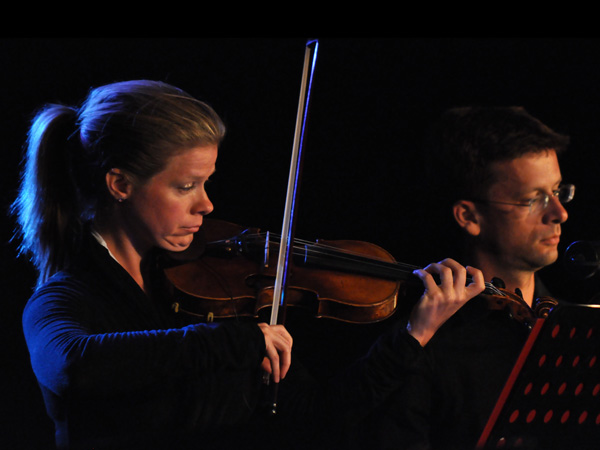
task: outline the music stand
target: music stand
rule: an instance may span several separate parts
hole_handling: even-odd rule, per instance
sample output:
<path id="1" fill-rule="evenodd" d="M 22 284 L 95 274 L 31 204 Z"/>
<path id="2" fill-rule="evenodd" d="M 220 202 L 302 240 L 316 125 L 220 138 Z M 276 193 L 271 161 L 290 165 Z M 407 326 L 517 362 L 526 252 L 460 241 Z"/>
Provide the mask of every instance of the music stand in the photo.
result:
<path id="1" fill-rule="evenodd" d="M 506 449 L 578 449 L 600 449 L 600 333 L 600 305 L 585 305 L 561 304 L 553 309 L 547 317 L 536 321 L 486 425 L 477 444 L 477 450 Z"/>

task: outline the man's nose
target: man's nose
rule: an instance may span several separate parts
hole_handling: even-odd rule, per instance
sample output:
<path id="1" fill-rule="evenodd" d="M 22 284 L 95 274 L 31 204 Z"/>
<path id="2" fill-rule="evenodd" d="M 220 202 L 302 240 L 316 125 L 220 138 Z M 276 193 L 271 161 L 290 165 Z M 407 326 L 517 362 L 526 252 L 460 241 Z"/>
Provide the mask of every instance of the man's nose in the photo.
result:
<path id="1" fill-rule="evenodd" d="M 555 195 L 550 198 L 548 206 L 544 214 L 544 221 L 551 223 L 564 223 L 568 218 L 568 213 L 563 205 Z"/>

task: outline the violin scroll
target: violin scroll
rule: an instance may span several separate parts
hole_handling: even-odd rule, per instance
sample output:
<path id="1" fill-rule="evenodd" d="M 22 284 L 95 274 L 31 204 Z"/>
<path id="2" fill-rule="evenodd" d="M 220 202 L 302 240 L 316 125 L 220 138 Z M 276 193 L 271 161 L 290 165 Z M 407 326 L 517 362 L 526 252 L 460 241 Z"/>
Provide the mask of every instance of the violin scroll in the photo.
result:
<path id="1" fill-rule="evenodd" d="M 545 319 L 551 311 L 558 303 L 556 299 L 549 297 L 541 297 L 534 299 L 532 308 L 527 304 L 520 295 L 514 293 L 502 288 L 496 288 L 493 294 L 483 294 L 488 303 L 488 307 L 493 310 L 500 310 L 508 312 L 509 316 L 530 328 L 537 319 Z"/>
<path id="2" fill-rule="evenodd" d="M 538 318 L 547 318 L 549 314 L 552 310 L 559 302 L 554 298 L 545 296 L 546 297 L 541 297 L 534 299 L 533 305 L 533 309 L 535 314 Z"/>

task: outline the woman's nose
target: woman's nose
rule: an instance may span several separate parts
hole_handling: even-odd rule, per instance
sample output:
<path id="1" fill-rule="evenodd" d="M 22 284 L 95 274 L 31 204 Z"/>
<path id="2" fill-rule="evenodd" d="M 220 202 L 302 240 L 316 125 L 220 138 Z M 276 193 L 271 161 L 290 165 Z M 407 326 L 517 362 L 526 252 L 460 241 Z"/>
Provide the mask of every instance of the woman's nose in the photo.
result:
<path id="1" fill-rule="evenodd" d="M 203 194 L 194 205 L 192 213 L 195 214 L 208 215 L 214 210 L 214 206 L 205 191 Z"/>

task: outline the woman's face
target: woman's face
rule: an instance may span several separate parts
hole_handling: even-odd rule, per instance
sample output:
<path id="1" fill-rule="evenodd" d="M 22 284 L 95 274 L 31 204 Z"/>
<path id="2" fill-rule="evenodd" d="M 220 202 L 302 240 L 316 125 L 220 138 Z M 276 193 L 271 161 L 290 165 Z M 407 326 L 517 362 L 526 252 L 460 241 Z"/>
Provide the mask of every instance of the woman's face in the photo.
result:
<path id="1" fill-rule="evenodd" d="M 165 168 L 143 184 L 134 186 L 124 206 L 128 207 L 127 221 L 137 248 L 148 249 L 155 246 L 171 251 L 181 251 L 186 249 L 192 241 L 193 235 L 203 223 L 203 217 L 214 209 L 205 190 L 205 184 L 214 172 L 218 151 L 216 144 L 207 146 L 195 147 L 178 153 L 170 158 Z"/>

